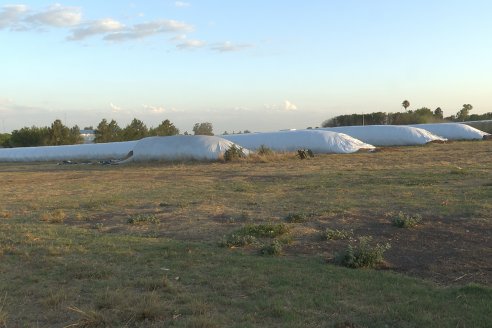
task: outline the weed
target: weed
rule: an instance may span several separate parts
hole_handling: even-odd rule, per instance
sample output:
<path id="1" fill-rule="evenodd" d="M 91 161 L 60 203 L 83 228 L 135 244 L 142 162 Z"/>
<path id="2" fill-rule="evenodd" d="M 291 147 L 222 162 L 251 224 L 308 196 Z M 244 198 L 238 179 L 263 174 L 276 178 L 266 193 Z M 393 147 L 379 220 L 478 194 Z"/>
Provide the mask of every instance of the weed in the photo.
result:
<path id="1" fill-rule="evenodd" d="M 5 310 L 7 295 L 7 293 L 5 293 L 4 297 L 0 297 L 0 326 L 3 327 L 7 327 L 7 321 L 8 315 L 6 310 Z"/>
<path id="2" fill-rule="evenodd" d="M 383 256 L 384 252 L 391 247 L 389 243 L 383 245 L 377 244 L 374 246 L 371 245 L 372 237 L 367 236 L 365 237 L 360 237 L 358 245 L 349 244 L 345 251 L 342 253 L 338 253 L 335 258 L 335 263 L 339 265 L 345 266 L 351 268 L 373 268 L 380 264 L 384 260 Z"/>
<path id="3" fill-rule="evenodd" d="M 45 222 L 52 223 L 62 223 L 67 217 L 66 213 L 61 209 L 57 209 L 57 210 L 49 212 L 45 212 L 41 215 L 40 219 Z"/>
<path id="4" fill-rule="evenodd" d="M 467 170 L 462 168 L 458 166 L 456 166 L 456 167 L 450 170 L 450 174 L 464 175 L 468 173 L 468 171 Z"/>
<path id="5" fill-rule="evenodd" d="M 225 161 L 229 161 L 236 160 L 240 158 L 246 157 L 242 147 L 237 147 L 234 143 L 231 147 L 224 152 L 224 159 Z"/>
<path id="6" fill-rule="evenodd" d="M 281 254 L 282 253 L 282 249 L 283 247 L 282 242 L 277 239 L 274 239 L 271 243 L 262 247 L 261 246 L 260 253 L 262 255 L 273 255 L 277 256 Z"/>
<path id="7" fill-rule="evenodd" d="M 270 148 L 265 145 L 260 145 L 260 146 L 257 151 L 257 154 L 261 156 L 268 156 L 273 154 L 273 152 Z"/>
<path id="8" fill-rule="evenodd" d="M 413 227 L 419 224 L 422 220 L 422 219 L 421 215 L 417 214 L 412 216 L 413 215 L 406 214 L 400 211 L 398 214 L 391 219 L 392 224 L 397 227 L 404 228 L 408 228 Z"/>
<path id="9" fill-rule="evenodd" d="M 301 223 L 306 221 L 308 217 L 306 214 L 302 213 L 290 213 L 285 217 L 285 221 L 289 222 L 290 223 Z"/>
<path id="10" fill-rule="evenodd" d="M 219 244 L 222 247 L 226 247 L 230 248 L 237 247 L 241 247 L 250 245 L 258 243 L 257 242 L 257 240 L 254 236 L 250 235 L 246 235 L 239 233 L 233 233 L 223 238 Z"/>
<path id="11" fill-rule="evenodd" d="M 297 150 L 297 157 L 301 159 L 301 160 L 314 157 L 314 154 L 311 149 L 301 149 Z"/>
<path id="12" fill-rule="evenodd" d="M 131 217 L 126 221 L 130 224 L 136 225 L 147 224 L 156 224 L 160 223 L 160 221 L 155 215 L 151 214 L 141 214 L 134 216 Z"/>
<path id="13" fill-rule="evenodd" d="M 325 239 L 330 240 L 337 240 L 348 239 L 352 238 L 354 234 L 352 229 L 348 230 L 342 229 L 340 230 L 327 228 L 324 233 L 323 235 Z"/>
<path id="14" fill-rule="evenodd" d="M 280 236 L 288 232 L 289 228 L 284 224 L 273 224 L 270 223 L 266 224 L 248 225 L 238 230 L 237 233 L 245 235 L 249 235 L 260 238 L 262 237 L 273 238 Z"/>
<path id="15" fill-rule="evenodd" d="M 72 306 L 67 309 L 77 314 L 81 317 L 79 321 L 69 326 L 80 327 L 107 327 L 109 324 L 105 319 L 102 314 L 96 311 L 84 311 L 80 309 L 75 306 Z"/>
<path id="16" fill-rule="evenodd" d="M 104 225 L 103 223 L 99 222 L 97 223 L 95 223 L 92 227 L 93 229 L 102 230 Z"/>

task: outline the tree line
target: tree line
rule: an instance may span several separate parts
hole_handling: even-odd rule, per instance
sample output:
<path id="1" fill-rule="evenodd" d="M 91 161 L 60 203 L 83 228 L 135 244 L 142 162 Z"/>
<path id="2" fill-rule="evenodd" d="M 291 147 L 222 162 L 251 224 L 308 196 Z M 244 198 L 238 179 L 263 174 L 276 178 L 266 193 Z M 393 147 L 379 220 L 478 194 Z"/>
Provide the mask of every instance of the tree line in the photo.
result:
<path id="1" fill-rule="evenodd" d="M 5 133 L 0 135 L 0 147 L 22 147 L 43 146 L 62 145 L 79 144 L 84 142 L 83 138 L 80 132 L 80 128 L 76 125 L 70 128 L 64 125 L 61 120 L 57 119 L 48 127 L 25 127 L 18 130 L 14 130 L 11 134 Z M 121 128 L 115 120 L 108 121 L 107 119 L 103 119 L 94 130 L 95 132 L 95 143 L 99 143 L 125 141 L 137 140 L 151 136 L 169 136 L 181 134 L 179 129 L 171 122 L 167 119 L 163 121 L 156 127 L 148 128 L 141 120 L 134 118 L 126 127 Z M 213 127 L 211 123 L 207 122 L 194 124 L 192 131 L 194 135 L 213 135 Z M 188 132 L 184 132 L 183 135 L 188 135 Z"/>
<path id="2" fill-rule="evenodd" d="M 439 106 L 434 110 L 424 107 L 414 110 L 408 110 L 410 103 L 406 99 L 402 104 L 406 112 L 400 112 L 391 113 L 381 112 L 376 112 L 365 114 L 350 114 L 337 116 L 324 121 L 322 124 L 323 127 L 350 126 L 357 125 L 402 125 L 427 123 L 450 122 L 458 122 L 480 120 L 487 120 L 492 119 L 492 112 L 481 114 L 469 114 L 473 107 L 471 104 L 464 104 L 462 108 L 454 115 L 443 117 L 443 111 Z"/>

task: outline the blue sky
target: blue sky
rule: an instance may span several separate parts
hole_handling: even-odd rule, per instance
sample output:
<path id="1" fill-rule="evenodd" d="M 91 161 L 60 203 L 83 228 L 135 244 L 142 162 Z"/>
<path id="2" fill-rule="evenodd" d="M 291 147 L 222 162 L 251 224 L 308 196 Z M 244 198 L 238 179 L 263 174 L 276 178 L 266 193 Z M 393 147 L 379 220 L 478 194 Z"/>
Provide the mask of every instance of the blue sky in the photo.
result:
<path id="1" fill-rule="evenodd" d="M 474 105 L 473 113 L 492 112 L 492 37 L 492 1 L 381 1 L 348 0 L 340 1 L 255 0 L 125 1 L 91 1 L 46 2 L 42 1 L 0 2 L 0 131 L 5 132 L 31 125 L 48 125 L 58 117 L 68 125 L 95 126 L 104 118 L 114 119 L 123 127 L 136 117 L 153 127 L 168 118 L 183 131 L 190 131 L 195 122 L 212 122 L 216 133 L 235 130 L 261 131 L 319 126 L 323 120 L 340 114 L 380 111 L 392 112 L 402 110 L 401 101 L 408 99 L 412 109 L 441 107 L 446 115 L 455 114 L 465 102 Z"/>

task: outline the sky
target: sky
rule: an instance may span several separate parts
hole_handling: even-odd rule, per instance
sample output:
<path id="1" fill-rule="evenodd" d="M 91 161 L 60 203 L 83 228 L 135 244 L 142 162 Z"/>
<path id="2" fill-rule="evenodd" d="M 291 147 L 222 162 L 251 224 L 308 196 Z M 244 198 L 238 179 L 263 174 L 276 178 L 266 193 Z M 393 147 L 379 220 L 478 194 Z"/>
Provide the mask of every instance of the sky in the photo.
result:
<path id="1" fill-rule="evenodd" d="M 320 126 L 324 120 L 341 114 L 401 111 L 403 99 L 411 103 L 409 109 L 442 107 L 445 117 L 456 113 L 465 104 L 473 104 L 472 113 L 492 112 L 492 1 L 420 0 L 234 0 L 196 0 L 182 1 L 160 0 L 134 1 L 96 0 L 50 2 L 41 0 L 14 2 L 0 0 L 0 132 L 7 132 L 27 126 L 48 126 L 57 118 L 69 126 L 96 126 L 103 119 L 115 119 L 122 128 L 136 117 L 152 127 L 169 118 L 182 132 L 191 131 L 195 122 L 212 122 L 215 133 L 245 130 L 262 131 Z"/>

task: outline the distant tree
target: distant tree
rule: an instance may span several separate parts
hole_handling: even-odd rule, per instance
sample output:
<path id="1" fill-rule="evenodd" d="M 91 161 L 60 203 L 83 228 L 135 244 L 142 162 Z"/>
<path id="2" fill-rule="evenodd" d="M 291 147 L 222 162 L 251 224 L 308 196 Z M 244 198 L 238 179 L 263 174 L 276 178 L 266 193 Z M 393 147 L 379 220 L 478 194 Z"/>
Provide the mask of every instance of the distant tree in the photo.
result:
<path id="1" fill-rule="evenodd" d="M 464 104 L 462 109 L 456 114 L 456 120 L 459 121 L 465 121 L 468 117 L 470 112 L 473 108 L 474 107 L 470 104 Z"/>
<path id="2" fill-rule="evenodd" d="M 72 128 L 69 128 L 62 123 L 60 119 L 56 119 L 48 129 L 48 140 L 47 145 L 65 145 L 81 143 L 83 140 L 80 134 L 80 130 L 77 125 Z"/>
<path id="3" fill-rule="evenodd" d="M 151 128 L 149 131 L 149 135 L 152 136 L 170 136 L 179 134 L 179 129 L 175 127 L 173 123 L 172 123 L 167 119 L 160 123 L 161 124 L 155 128 Z"/>
<path id="4" fill-rule="evenodd" d="M 31 127 L 25 127 L 18 130 L 14 130 L 11 135 L 10 142 L 11 147 L 29 147 L 42 146 L 47 145 L 49 136 L 49 132 L 47 127 L 40 127 L 33 126 Z"/>
<path id="5" fill-rule="evenodd" d="M 7 133 L 3 133 L 1 134 L 0 135 L 0 148 L 6 148 L 11 147 L 10 142 L 11 136 L 12 135 Z"/>
<path id="6" fill-rule="evenodd" d="M 492 112 L 487 112 L 489 113 L 479 114 L 473 114 L 468 117 L 469 120 L 473 121 L 488 120 L 492 120 Z"/>
<path id="7" fill-rule="evenodd" d="M 408 100 L 404 100 L 402 103 L 402 107 L 403 106 L 406 111 L 407 109 L 410 105 L 410 102 Z"/>
<path id="8" fill-rule="evenodd" d="M 251 133 L 251 131 L 249 130 L 244 130 L 243 132 L 244 134 Z"/>
<path id="9" fill-rule="evenodd" d="M 135 118 L 134 118 L 131 123 L 126 126 L 123 130 L 122 133 L 123 137 L 123 141 L 136 140 L 138 140 L 147 137 L 149 132 L 147 127 L 142 121 Z"/>
<path id="10" fill-rule="evenodd" d="M 103 119 L 98 125 L 95 131 L 95 138 L 94 143 L 103 143 L 121 141 L 122 137 L 121 138 L 122 130 L 114 119 L 109 124 L 106 119 Z"/>
<path id="11" fill-rule="evenodd" d="M 224 131 L 222 135 L 229 135 L 228 131 Z"/>
<path id="12" fill-rule="evenodd" d="M 90 126 L 83 127 L 85 128 L 82 130 L 94 130 L 92 125 Z"/>
<path id="13" fill-rule="evenodd" d="M 213 129 L 212 124 L 208 122 L 203 122 L 205 123 L 196 123 L 193 128 L 194 135 L 208 135 L 213 136 Z"/>
<path id="14" fill-rule="evenodd" d="M 434 112 L 434 116 L 439 119 L 443 119 L 443 112 L 441 108 L 439 107 L 437 107 Z"/>

